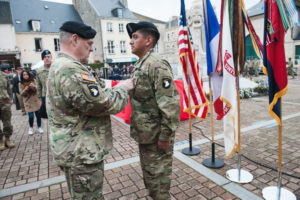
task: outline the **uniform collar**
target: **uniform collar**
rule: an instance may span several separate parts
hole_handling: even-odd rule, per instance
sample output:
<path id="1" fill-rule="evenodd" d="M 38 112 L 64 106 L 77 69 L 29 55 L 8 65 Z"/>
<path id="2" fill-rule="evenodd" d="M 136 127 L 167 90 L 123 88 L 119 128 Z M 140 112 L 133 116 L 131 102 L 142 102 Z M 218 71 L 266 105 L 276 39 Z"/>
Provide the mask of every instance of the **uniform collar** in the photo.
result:
<path id="1" fill-rule="evenodd" d="M 67 58 L 73 61 L 79 62 L 79 61 L 70 55 L 66 53 L 62 52 L 59 52 L 61 53 L 58 53 L 58 57 L 62 57 Z"/>
<path id="2" fill-rule="evenodd" d="M 43 69 L 44 70 L 45 70 L 49 71 L 50 67 L 46 67 L 44 64 Z M 50 64 L 50 66 L 51 66 L 51 65 Z"/>
<path id="3" fill-rule="evenodd" d="M 139 66 L 140 67 L 145 60 L 150 56 L 150 54 L 154 52 L 154 50 L 152 47 L 144 56 L 143 58 L 139 60 L 136 64 L 136 66 Z"/>

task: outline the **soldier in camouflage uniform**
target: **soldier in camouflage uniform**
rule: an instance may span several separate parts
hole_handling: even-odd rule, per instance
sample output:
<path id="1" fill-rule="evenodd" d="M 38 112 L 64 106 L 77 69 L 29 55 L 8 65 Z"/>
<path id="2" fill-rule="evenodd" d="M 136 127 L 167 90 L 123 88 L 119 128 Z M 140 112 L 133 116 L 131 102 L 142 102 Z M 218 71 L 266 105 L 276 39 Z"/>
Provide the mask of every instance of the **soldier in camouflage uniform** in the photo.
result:
<path id="1" fill-rule="evenodd" d="M 52 61 L 52 56 L 50 51 L 48 50 L 44 50 L 41 55 L 42 59 L 44 62 L 44 66 L 37 70 L 36 79 L 37 87 L 37 91 L 38 97 L 42 99 L 43 97 L 45 100 L 47 89 L 47 83 L 49 71 Z"/>
<path id="2" fill-rule="evenodd" d="M 149 195 L 155 200 L 165 200 L 170 199 L 170 178 L 172 171 L 173 147 L 175 132 L 179 124 L 180 112 L 180 98 L 174 81 L 171 67 L 167 61 L 161 59 L 158 55 L 153 52 L 153 48 L 156 44 L 159 38 L 159 32 L 154 24 L 147 22 L 140 22 L 138 23 L 131 23 L 127 24 L 126 28 L 131 39 L 130 44 L 132 49 L 132 53 L 138 56 L 139 60 L 135 65 L 132 76 L 134 82 L 135 88 L 130 94 L 130 101 L 132 110 L 130 131 L 131 137 L 135 139 L 139 144 L 139 153 L 145 186 L 149 191 Z"/>
<path id="3" fill-rule="evenodd" d="M 82 63 L 87 63 L 90 52 L 92 52 L 93 39 L 97 32 L 89 26 L 77 22 L 67 21 L 60 29 L 61 53 L 58 54 L 57 58 L 52 64 L 49 73 L 49 77 L 47 91 L 47 110 L 50 128 L 50 145 L 55 163 L 64 170 L 70 194 L 72 199 L 83 199 L 92 200 L 103 199 L 102 190 L 104 174 L 104 166 L 103 161 L 104 157 L 112 147 L 112 136 L 110 114 L 115 114 L 121 111 L 126 105 L 128 101 L 128 91 L 133 88 L 133 83 L 131 79 L 121 82 L 116 87 L 109 89 L 103 89 L 87 68 Z"/>
<path id="4" fill-rule="evenodd" d="M 1 151 L 5 149 L 7 147 L 12 148 L 15 146 L 13 142 L 9 140 L 13 132 L 13 128 L 11 124 L 11 116 L 12 92 L 10 86 L 10 82 L 7 74 L 1 71 L 0 72 L 0 120 L 2 121 L 3 125 L 3 130 L 2 132 L 1 125 L 0 123 L 0 149 Z M 3 137 L 3 136 L 5 136 L 5 141 Z"/>
<path id="5" fill-rule="evenodd" d="M 42 103 L 42 105 L 39 112 L 41 116 L 39 117 L 43 118 L 47 118 L 45 104 L 46 104 L 46 100 L 47 84 L 49 71 L 52 61 L 52 56 L 50 51 L 49 50 L 45 50 L 41 53 L 41 57 L 44 62 L 44 66 L 41 68 L 37 70 L 36 78 L 37 92 L 38 97 L 41 99 Z M 43 129 L 41 128 L 38 129 L 40 133 L 43 133 Z"/>

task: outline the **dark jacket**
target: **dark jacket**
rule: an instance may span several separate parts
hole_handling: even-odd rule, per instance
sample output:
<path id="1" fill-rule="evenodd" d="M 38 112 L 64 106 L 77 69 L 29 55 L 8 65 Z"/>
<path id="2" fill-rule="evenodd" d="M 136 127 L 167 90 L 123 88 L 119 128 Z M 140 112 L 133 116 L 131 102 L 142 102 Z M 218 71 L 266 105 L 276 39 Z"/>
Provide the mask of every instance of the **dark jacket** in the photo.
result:
<path id="1" fill-rule="evenodd" d="M 18 78 L 18 75 L 16 75 L 13 79 L 12 81 L 13 85 L 12 91 L 13 93 L 17 93 L 20 94 L 19 89 L 19 82 L 20 82 Z"/>

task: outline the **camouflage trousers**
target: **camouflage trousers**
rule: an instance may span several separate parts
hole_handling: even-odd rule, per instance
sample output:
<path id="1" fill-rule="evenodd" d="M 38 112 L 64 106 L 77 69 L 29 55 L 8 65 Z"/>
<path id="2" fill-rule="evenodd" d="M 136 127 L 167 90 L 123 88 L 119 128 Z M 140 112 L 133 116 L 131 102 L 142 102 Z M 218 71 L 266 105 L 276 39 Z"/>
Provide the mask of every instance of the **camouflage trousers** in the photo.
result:
<path id="1" fill-rule="evenodd" d="M 71 199 L 86 200 L 104 200 L 102 192 L 104 175 L 104 164 L 102 160 L 102 162 L 95 164 L 84 164 L 74 167 L 60 167 L 64 170 L 68 186 L 69 191 L 71 195 Z"/>
<path id="2" fill-rule="evenodd" d="M 11 104 L 0 104 L 0 120 L 2 121 L 3 125 L 3 130 L 2 132 L 1 123 L 0 124 L 0 138 L 2 138 L 4 134 L 4 136 L 9 137 L 11 136 L 13 132 L 13 128 L 11 124 L 11 115 L 12 117 L 11 108 Z"/>
<path id="3" fill-rule="evenodd" d="M 171 198 L 169 193 L 171 182 L 172 167 L 173 155 L 173 142 L 172 142 L 170 148 L 166 151 L 159 149 L 157 143 L 149 144 L 139 144 L 139 153 L 141 165 L 143 173 L 143 177 L 146 188 L 149 190 L 149 195 L 155 200 L 167 200 Z"/>

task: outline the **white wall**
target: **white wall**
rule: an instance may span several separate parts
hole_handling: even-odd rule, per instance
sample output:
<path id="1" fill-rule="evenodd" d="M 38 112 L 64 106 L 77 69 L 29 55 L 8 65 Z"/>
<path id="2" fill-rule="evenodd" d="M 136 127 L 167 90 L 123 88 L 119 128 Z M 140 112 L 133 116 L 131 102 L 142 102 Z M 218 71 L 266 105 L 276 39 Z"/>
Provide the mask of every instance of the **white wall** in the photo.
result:
<path id="1" fill-rule="evenodd" d="M 32 63 L 33 66 L 35 64 L 41 60 L 41 52 L 36 52 L 35 49 L 35 38 L 42 38 L 42 46 L 43 50 L 47 49 L 50 50 L 53 57 L 54 59 L 56 56 L 57 52 L 55 52 L 54 38 L 59 38 L 59 34 L 57 33 L 35 33 L 32 32 L 28 33 L 17 33 L 16 35 L 17 45 L 21 53 L 21 64 L 28 63 Z"/>
<path id="2" fill-rule="evenodd" d="M 115 45 L 114 52 L 115 53 L 109 53 L 107 48 L 106 50 L 105 48 L 105 58 L 113 59 L 116 58 L 130 58 L 137 57 L 131 53 L 130 40 L 126 28 L 126 24 L 132 22 L 137 22 L 137 20 L 132 20 L 117 18 L 102 18 L 101 21 L 101 27 L 102 31 L 103 43 L 104 47 L 106 47 L 108 43 L 109 40 L 113 41 L 114 47 Z M 120 50 L 120 41 L 125 41 L 125 45 L 126 53 L 121 53 Z M 107 29 L 107 23 L 112 23 L 112 32 L 108 32 Z M 123 26 L 124 32 L 119 32 L 119 24 L 123 24 Z"/>
<path id="3" fill-rule="evenodd" d="M 0 27 L 0 51 L 15 51 L 16 44 L 16 40 L 14 26 L 10 24 L 1 24 Z"/>

